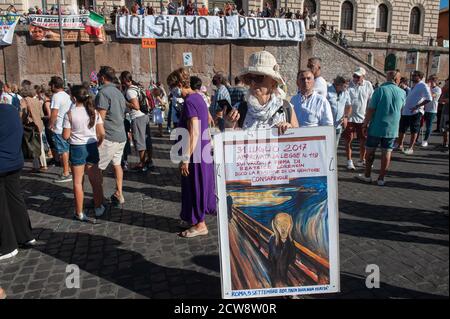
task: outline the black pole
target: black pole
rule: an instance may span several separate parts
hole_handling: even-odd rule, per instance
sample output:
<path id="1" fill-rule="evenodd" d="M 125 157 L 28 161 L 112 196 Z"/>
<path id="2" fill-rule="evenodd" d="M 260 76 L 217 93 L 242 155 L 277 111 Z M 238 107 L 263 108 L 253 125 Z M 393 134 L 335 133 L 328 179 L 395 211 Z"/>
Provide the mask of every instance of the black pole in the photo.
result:
<path id="1" fill-rule="evenodd" d="M 63 79 L 64 83 L 64 87 L 67 88 L 66 68 L 66 64 L 64 46 L 64 40 L 62 22 L 61 11 L 60 0 L 57 0 L 58 10 L 59 25 L 60 41 L 61 56 Z"/>

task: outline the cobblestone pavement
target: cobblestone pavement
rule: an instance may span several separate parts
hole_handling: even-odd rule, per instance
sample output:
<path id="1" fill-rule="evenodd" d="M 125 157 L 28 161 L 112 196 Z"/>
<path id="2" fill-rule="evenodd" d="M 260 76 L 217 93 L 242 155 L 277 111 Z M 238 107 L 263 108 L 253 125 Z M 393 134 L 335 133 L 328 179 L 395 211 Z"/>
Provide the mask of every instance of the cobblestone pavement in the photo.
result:
<path id="1" fill-rule="evenodd" d="M 0 263 L 0 284 L 12 298 L 220 298 L 220 283 L 217 229 L 215 217 L 208 217 L 210 236 L 186 240 L 177 236 L 181 194 L 177 167 L 168 160 L 169 141 L 166 137 L 154 139 L 155 170 L 147 173 L 126 173 L 124 187 L 126 202 L 121 208 L 109 207 L 107 213 L 95 225 L 73 221 L 73 196 L 70 183 L 55 185 L 52 181 L 59 172 L 60 168 L 51 168 L 48 173 L 31 174 L 29 162 L 22 177 L 23 189 L 35 234 L 40 245 L 35 249 L 23 250 L 13 259 Z M 368 185 L 354 180 L 355 173 L 346 171 L 342 146 L 339 151 L 339 186 L 341 293 L 328 295 L 316 295 L 307 298 L 440 298 L 449 296 L 449 155 L 435 148 L 441 140 L 434 135 L 430 148 L 418 150 L 411 156 L 395 153 L 386 186 Z M 65 282 L 67 264 L 77 264 L 81 270 L 81 289 L 67 289 Z M 381 275 L 380 289 L 367 289 L 365 285 L 367 264 L 378 264 Z M 105 181 L 107 195 L 113 191 L 113 176 L 110 171 Z M 375 173 L 379 165 L 378 157 L 375 163 Z M 87 202 L 92 198 L 89 188 Z"/>

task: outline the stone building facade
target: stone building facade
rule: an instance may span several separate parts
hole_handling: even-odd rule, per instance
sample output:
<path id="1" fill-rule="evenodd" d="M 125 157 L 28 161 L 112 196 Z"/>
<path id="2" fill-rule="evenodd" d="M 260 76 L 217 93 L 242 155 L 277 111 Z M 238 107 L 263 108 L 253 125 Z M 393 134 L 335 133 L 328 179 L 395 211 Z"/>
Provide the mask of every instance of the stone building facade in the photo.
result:
<path id="1" fill-rule="evenodd" d="M 343 32 L 348 40 L 355 41 L 375 42 L 428 45 L 436 40 L 439 15 L 439 0 L 321 0 L 243 0 L 243 8 L 247 5 L 249 10 L 262 9 L 267 2 L 271 3 L 273 7 L 278 9 L 282 8 L 289 9 L 294 12 L 308 8 L 309 13 L 316 12 L 318 17 L 319 24 L 326 23 L 330 27 Z"/>

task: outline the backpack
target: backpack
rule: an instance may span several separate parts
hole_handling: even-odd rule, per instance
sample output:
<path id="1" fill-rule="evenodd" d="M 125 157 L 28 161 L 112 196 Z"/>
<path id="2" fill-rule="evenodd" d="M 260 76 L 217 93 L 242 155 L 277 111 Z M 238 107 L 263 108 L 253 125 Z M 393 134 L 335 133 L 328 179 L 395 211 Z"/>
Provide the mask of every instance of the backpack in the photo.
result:
<path id="1" fill-rule="evenodd" d="M 242 101 L 244 102 L 239 103 L 238 110 L 240 117 L 238 121 L 238 125 L 241 129 L 243 127 L 244 121 L 247 113 L 248 107 L 248 105 L 246 101 Z M 286 115 L 286 121 L 290 123 L 291 122 L 292 114 L 292 109 L 289 102 L 285 100 L 283 100 L 283 104 L 276 113 L 285 113 Z"/>
<path id="2" fill-rule="evenodd" d="M 142 88 L 138 87 L 131 87 L 128 89 L 131 89 L 137 92 L 137 96 L 139 105 L 140 107 L 140 111 L 144 113 L 144 114 L 148 114 L 150 110 L 149 109 L 148 99 L 147 98 L 146 93 Z"/>

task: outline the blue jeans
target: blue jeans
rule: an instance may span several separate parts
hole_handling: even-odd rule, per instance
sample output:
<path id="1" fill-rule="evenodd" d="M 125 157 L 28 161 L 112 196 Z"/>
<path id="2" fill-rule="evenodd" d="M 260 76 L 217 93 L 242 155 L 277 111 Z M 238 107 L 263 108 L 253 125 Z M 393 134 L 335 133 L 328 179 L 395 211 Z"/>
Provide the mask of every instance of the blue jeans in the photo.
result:
<path id="1" fill-rule="evenodd" d="M 432 130 L 432 126 L 436 113 L 426 112 L 424 116 L 425 120 L 426 129 L 425 136 L 424 140 L 427 141 L 431 134 Z"/>

